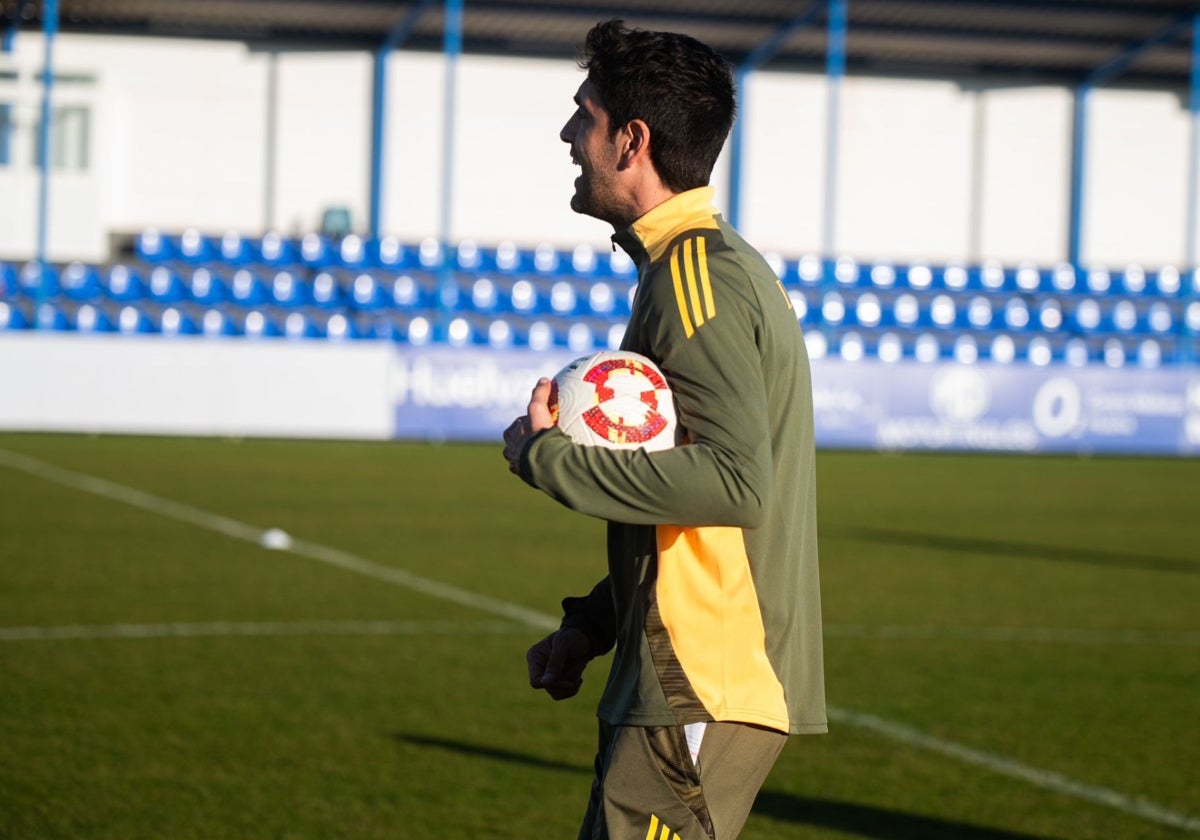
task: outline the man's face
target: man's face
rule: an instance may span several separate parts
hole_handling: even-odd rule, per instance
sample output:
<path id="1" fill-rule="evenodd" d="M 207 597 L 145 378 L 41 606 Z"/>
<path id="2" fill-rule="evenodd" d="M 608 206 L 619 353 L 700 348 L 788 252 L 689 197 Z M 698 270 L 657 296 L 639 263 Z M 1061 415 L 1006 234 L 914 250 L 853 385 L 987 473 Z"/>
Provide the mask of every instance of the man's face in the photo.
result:
<path id="1" fill-rule="evenodd" d="M 577 108 L 560 132 L 560 139 L 570 145 L 572 159 L 582 170 L 574 182 L 575 190 L 569 205 L 575 212 L 592 216 L 619 226 L 622 218 L 617 187 L 618 163 L 617 137 L 611 135 L 609 116 L 590 81 L 583 81 L 574 98 Z"/>

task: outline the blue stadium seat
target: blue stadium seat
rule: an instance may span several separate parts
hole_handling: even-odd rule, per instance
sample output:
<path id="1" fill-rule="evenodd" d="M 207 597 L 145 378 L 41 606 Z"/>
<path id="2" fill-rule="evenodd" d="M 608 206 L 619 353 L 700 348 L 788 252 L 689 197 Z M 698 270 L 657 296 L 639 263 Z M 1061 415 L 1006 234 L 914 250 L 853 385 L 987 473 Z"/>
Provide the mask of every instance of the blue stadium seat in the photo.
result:
<path id="1" fill-rule="evenodd" d="M 1112 329 L 1121 333 L 1132 333 L 1139 330 L 1140 321 L 1138 308 L 1132 300 L 1126 298 L 1114 301 L 1109 314 Z"/>
<path id="2" fill-rule="evenodd" d="M 421 241 L 418 251 L 418 261 L 420 266 L 427 270 L 437 270 L 442 267 L 443 259 L 443 252 L 441 244 L 435 238 L 427 237 Z"/>
<path id="3" fill-rule="evenodd" d="M 201 331 L 204 336 L 212 338 L 234 336 L 238 335 L 238 327 L 232 317 L 224 309 L 217 307 L 210 307 L 203 312 L 200 321 Z"/>
<path id="4" fill-rule="evenodd" d="M 118 332 L 125 335 L 148 334 L 156 332 L 156 324 L 147 311 L 135 303 L 128 303 L 121 307 L 117 314 L 116 324 Z"/>
<path id="5" fill-rule="evenodd" d="M 960 292 L 972 287 L 970 272 L 966 266 L 952 262 L 933 273 L 931 288 L 940 288 L 955 292 Z M 976 288 L 981 287 L 977 283 Z"/>
<path id="6" fill-rule="evenodd" d="M 152 269 L 149 277 L 148 290 L 151 298 L 160 303 L 168 303 L 177 302 L 183 299 L 185 295 L 185 289 L 179 277 L 174 270 L 164 265 L 159 265 Z"/>
<path id="7" fill-rule="evenodd" d="M 228 287 L 222 278 L 205 267 L 198 267 L 192 271 L 188 284 L 188 297 L 197 303 L 211 305 L 225 301 L 228 297 Z"/>
<path id="8" fill-rule="evenodd" d="M 1036 327 L 1046 333 L 1056 333 L 1064 326 L 1064 320 L 1063 306 L 1058 299 L 1050 297 L 1042 300 L 1037 307 Z"/>
<path id="9" fill-rule="evenodd" d="M 900 361 L 904 356 L 904 342 L 900 335 L 893 331 L 885 331 L 879 334 L 875 342 L 874 355 L 883 362 L 892 363 Z"/>
<path id="10" fill-rule="evenodd" d="M 969 299 L 966 309 L 966 323 L 972 330 L 983 331 L 991 329 L 995 324 L 995 314 L 992 301 L 987 295 L 976 295 Z"/>
<path id="11" fill-rule="evenodd" d="M 55 296 L 59 290 L 59 279 L 58 270 L 51 264 L 47 263 L 44 268 L 35 261 L 31 261 L 23 264 L 18 277 L 18 281 L 20 292 L 32 298 Z"/>
<path id="12" fill-rule="evenodd" d="M 239 267 L 245 264 L 252 259 L 252 251 L 248 242 L 237 231 L 229 231 L 222 236 L 216 251 L 216 255 L 222 262 L 232 266 Z"/>
<path id="13" fill-rule="evenodd" d="M 1144 268 L 1138 264 L 1130 264 L 1117 274 L 1114 291 L 1130 295 L 1141 295 L 1147 291 L 1148 280 Z"/>
<path id="14" fill-rule="evenodd" d="M 929 323 L 934 327 L 941 330 L 952 330 L 959 326 L 960 322 L 958 306 L 955 297 L 949 294 L 935 294 L 929 303 Z"/>
<path id="15" fill-rule="evenodd" d="M 73 326 L 66 313 L 55 301 L 47 301 L 37 305 L 36 312 L 36 329 L 44 331 L 64 331 L 71 330 Z"/>
<path id="16" fill-rule="evenodd" d="M 484 253 L 473 240 L 464 240 L 454 247 L 454 264 L 457 269 L 468 272 L 485 270 Z"/>
<path id="17" fill-rule="evenodd" d="M 577 277 L 584 278 L 591 278 L 607 274 L 607 266 L 599 260 L 593 247 L 588 244 L 577 244 L 571 253 L 570 264 L 572 273 Z"/>
<path id="18" fill-rule="evenodd" d="M 282 331 L 284 336 L 289 339 L 295 340 L 317 338 L 322 337 L 313 318 L 309 315 L 307 310 L 295 309 L 288 312 L 283 318 Z"/>
<path id="19" fill-rule="evenodd" d="M 139 259 L 148 263 L 156 263 L 175 259 L 178 255 L 174 253 L 166 237 L 154 228 L 147 228 L 136 236 L 134 242 L 134 252 Z"/>
<path id="20" fill-rule="evenodd" d="M 410 249 L 405 246 L 395 237 L 388 236 L 381 239 L 369 239 L 366 243 L 366 255 L 367 263 L 376 267 L 392 270 L 401 270 L 411 267 L 415 261 Z"/>
<path id="21" fill-rule="evenodd" d="M 1098 300 L 1092 297 L 1085 297 L 1074 302 L 1068 314 L 1068 322 L 1075 331 L 1083 333 L 1094 333 L 1102 329 L 1104 325 L 1104 312 Z"/>
<path id="22" fill-rule="evenodd" d="M 124 264 L 119 263 L 110 266 L 101 278 L 101 284 L 107 297 L 115 301 L 126 302 L 141 300 L 146 296 L 145 288 L 138 273 Z"/>
<path id="23" fill-rule="evenodd" d="M 906 292 L 897 296 L 891 303 L 891 311 L 888 317 L 888 322 L 904 329 L 911 329 L 928 324 L 928 317 L 923 308 L 920 300 L 914 293 Z"/>
<path id="24" fill-rule="evenodd" d="M 1194 336 L 1200 336 L 1200 300 L 1193 300 L 1186 305 L 1183 316 L 1183 325 L 1185 333 Z"/>
<path id="25" fill-rule="evenodd" d="M 167 306 L 158 313 L 157 324 L 157 331 L 166 337 L 189 336 L 200 334 L 200 329 L 190 312 L 180 307 L 172 306 Z"/>
<path id="26" fill-rule="evenodd" d="M 559 316 L 567 317 L 575 315 L 581 311 L 580 296 L 574 283 L 570 280 L 562 279 L 554 282 L 550 287 L 548 296 L 550 311 Z"/>
<path id="27" fill-rule="evenodd" d="M 855 259 L 844 256 L 839 258 L 833 263 L 832 275 L 837 284 L 843 287 L 851 288 L 859 285 L 863 278 L 863 273 Z"/>
<path id="28" fill-rule="evenodd" d="M 309 301 L 308 286 L 289 270 L 282 270 L 275 273 L 270 286 L 270 301 L 275 305 L 285 307 L 294 307 L 306 305 Z"/>
<path id="29" fill-rule="evenodd" d="M 368 257 L 365 244 L 361 237 L 355 234 L 347 234 L 337 245 L 337 261 L 342 267 L 351 268 L 361 268 L 367 264 Z"/>
<path id="30" fill-rule="evenodd" d="M 954 360 L 962 364 L 974 364 L 978 359 L 980 355 L 979 343 L 976 337 L 969 333 L 963 333 L 954 338 L 951 348 L 951 354 Z"/>
<path id="31" fill-rule="evenodd" d="M 1157 295 L 1165 297 L 1175 297 L 1179 295 L 1182 287 L 1182 279 L 1179 271 L 1174 265 L 1165 265 L 1158 269 L 1154 274 L 1149 284 L 1152 292 Z"/>
<path id="32" fill-rule="evenodd" d="M 390 305 L 397 309 L 409 311 L 423 309 L 432 305 L 435 298 L 433 278 L 426 274 L 406 272 L 398 275 L 392 280 L 390 290 Z"/>
<path id="33" fill-rule="evenodd" d="M 269 294 L 266 284 L 262 278 L 249 268 L 240 268 L 234 274 L 230 283 L 230 301 L 244 307 L 257 306 L 268 300 Z"/>
<path id="34" fill-rule="evenodd" d="M 251 261 L 256 261 L 272 266 L 285 266 L 296 262 L 296 251 L 293 243 L 277 231 L 270 231 L 251 244 Z"/>
<path id="35" fill-rule="evenodd" d="M 968 286 L 990 292 L 1013 291 L 1015 287 L 1015 278 L 1005 271 L 1003 265 L 995 261 L 987 261 L 980 265 L 966 269 L 969 280 Z"/>
<path id="36" fill-rule="evenodd" d="M 1011 277 L 1013 284 L 1019 292 L 1029 294 L 1052 291 L 1052 284 L 1050 273 L 1042 270 L 1032 263 L 1021 263 Z"/>
<path id="37" fill-rule="evenodd" d="M 29 319 L 23 308 L 13 303 L 0 300 L 0 331 L 13 331 L 26 329 L 29 325 Z"/>
<path id="38" fill-rule="evenodd" d="M 178 256 L 185 261 L 195 264 L 208 262 L 213 259 L 215 251 L 211 242 L 195 228 L 188 228 L 180 236 L 178 243 Z"/>
<path id="39" fill-rule="evenodd" d="M 862 327 L 869 329 L 875 329 L 883 325 L 885 314 L 883 305 L 879 296 L 873 292 L 865 292 L 857 297 L 853 302 L 854 316 L 854 322 Z M 795 307 L 795 300 L 792 305 Z"/>
<path id="40" fill-rule="evenodd" d="M 559 274 L 565 262 L 562 255 L 549 243 L 539 243 L 535 248 L 532 255 L 532 263 L 534 272 L 541 275 L 555 275 Z"/>
<path id="41" fill-rule="evenodd" d="M 1111 274 L 1106 267 L 1097 266 L 1087 268 L 1085 281 L 1087 293 L 1100 296 L 1108 294 L 1112 289 L 1112 281 Z"/>
<path id="42" fill-rule="evenodd" d="M 934 270 L 928 265 L 919 263 L 909 266 L 904 272 L 903 285 L 912 290 L 922 292 L 931 289 L 934 283 Z"/>
<path id="43" fill-rule="evenodd" d="M 75 310 L 73 321 L 73 326 L 76 331 L 82 333 L 108 333 L 114 331 L 115 326 L 108 312 L 102 307 L 88 303 L 84 303 Z"/>
<path id="44" fill-rule="evenodd" d="M 1144 328 L 1151 333 L 1159 335 L 1169 335 L 1175 332 L 1178 318 L 1176 306 L 1161 300 L 1156 300 L 1147 307 L 1144 314 Z"/>
<path id="45" fill-rule="evenodd" d="M 531 315 L 545 312 L 547 305 L 544 296 L 538 287 L 530 279 L 522 278 L 514 283 L 509 291 L 509 297 L 508 302 L 512 312 L 524 315 Z"/>
<path id="46" fill-rule="evenodd" d="M 820 301 L 820 322 L 826 326 L 839 327 L 854 322 L 852 311 L 848 310 L 844 296 L 841 292 L 832 290 L 824 293 Z"/>
<path id="47" fill-rule="evenodd" d="M 1074 268 L 1070 263 L 1060 262 L 1053 267 L 1049 272 L 1051 288 L 1057 293 L 1066 294 L 1074 293 L 1077 289 L 1077 276 Z"/>
<path id="48" fill-rule="evenodd" d="M 283 333 L 275 313 L 264 307 L 255 307 L 247 310 L 241 315 L 241 334 L 248 338 L 261 339 L 278 337 Z"/>
<path id="49" fill-rule="evenodd" d="M 889 263 L 877 263 L 867 268 L 867 274 L 870 285 L 875 289 L 884 290 L 891 290 L 896 286 L 898 279 L 898 273 L 895 267 Z"/>
<path id="50" fill-rule="evenodd" d="M 60 285 L 62 293 L 72 300 L 79 301 L 92 301 L 98 299 L 101 293 L 101 285 L 97 271 L 94 267 L 78 262 L 73 262 L 64 268 L 60 277 Z"/>
<path id="51" fill-rule="evenodd" d="M 361 311 L 374 311 L 388 304 L 389 295 L 374 275 L 364 272 L 355 276 L 350 286 L 349 302 L 354 309 Z"/>
<path id="52" fill-rule="evenodd" d="M 501 310 L 500 293 L 497 282 L 487 276 L 479 276 L 470 282 L 469 293 L 464 296 L 468 303 L 465 308 L 481 313 L 494 313 Z"/>
<path id="53" fill-rule="evenodd" d="M 1031 328 L 1033 321 L 1028 302 L 1024 298 L 1017 296 L 1007 298 L 1004 302 L 1002 316 L 1005 327 L 1012 331 L 1024 331 Z"/>
<path id="54" fill-rule="evenodd" d="M 604 280 L 597 280 L 587 286 L 586 297 L 584 298 L 586 311 L 593 315 L 603 317 L 616 317 L 621 308 L 619 296 L 612 283 Z"/>

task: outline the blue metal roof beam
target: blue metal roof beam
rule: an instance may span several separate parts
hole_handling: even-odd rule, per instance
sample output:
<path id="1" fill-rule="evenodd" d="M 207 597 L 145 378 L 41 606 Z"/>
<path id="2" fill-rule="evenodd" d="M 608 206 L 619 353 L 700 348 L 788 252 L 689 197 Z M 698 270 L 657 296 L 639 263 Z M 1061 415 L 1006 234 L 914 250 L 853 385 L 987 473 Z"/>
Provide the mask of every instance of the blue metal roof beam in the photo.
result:
<path id="1" fill-rule="evenodd" d="M 1083 218 L 1085 201 L 1086 173 L 1086 135 L 1088 115 L 1088 99 L 1093 88 L 1106 83 L 1122 75 L 1146 52 L 1173 41 L 1187 31 L 1193 30 L 1193 42 L 1196 38 L 1195 23 L 1197 16 L 1189 13 L 1179 16 L 1153 34 L 1140 41 L 1130 44 L 1118 54 L 1089 72 L 1075 90 L 1075 101 L 1072 130 L 1073 131 L 1067 253 L 1068 261 L 1078 270 L 1082 267 Z M 1195 90 L 1193 73 L 1193 96 Z M 1189 209 L 1189 217 L 1193 211 Z"/>
<path id="2" fill-rule="evenodd" d="M 826 0 L 814 0 L 807 8 L 777 29 L 773 35 L 749 53 L 735 71 L 737 107 L 738 115 L 733 126 L 730 141 L 730 177 L 729 222 L 736 228 L 740 222 L 744 140 L 743 131 L 745 120 L 746 101 L 745 88 L 749 75 L 775 56 L 791 37 L 800 30 L 811 25 L 827 4 Z"/>
<path id="3" fill-rule="evenodd" d="M 378 238 L 381 232 L 382 222 L 384 151 L 384 128 L 386 120 L 387 59 L 392 50 L 404 43 L 411 35 L 423 15 L 436 4 L 436 0 L 422 0 L 413 6 L 391 31 L 373 55 L 373 71 L 371 129 L 371 144 L 369 186 L 369 233 L 372 238 Z"/>
<path id="4" fill-rule="evenodd" d="M 19 0 L 12 19 L 9 23 L 0 39 L 0 52 L 5 53 L 13 53 L 15 38 L 20 26 L 25 9 L 29 4 L 31 0 Z"/>
<path id="5" fill-rule="evenodd" d="M 1092 86 L 1102 85 L 1123 74 L 1144 54 L 1179 37 L 1191 28 L 1193 15 L 1185 14 L 1178 17 L 1155 33 L 1140 41 L 1129 45 L 1120 53 L 1094 69 L 1085 78 L 1083 83 Z"/>

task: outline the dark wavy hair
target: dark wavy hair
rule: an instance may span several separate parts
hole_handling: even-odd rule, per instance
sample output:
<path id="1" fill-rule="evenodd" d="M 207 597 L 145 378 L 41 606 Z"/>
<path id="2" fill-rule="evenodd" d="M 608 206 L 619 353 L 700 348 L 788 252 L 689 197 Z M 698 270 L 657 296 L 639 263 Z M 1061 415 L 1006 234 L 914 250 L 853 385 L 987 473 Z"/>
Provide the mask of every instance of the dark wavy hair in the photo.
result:
<path id="1" fill-rule="evenodd" d="M 647 123 L 651 134 L 651 160 L 664 185 L 675 193 L 706 185 L 735 117 L 736 108 L 733 78 L 729 63 L 712 48 L 691 37 L 682 34 L 631 29 L 616 19 L 596 24 L 588 33 L 578 61 L 608 112 L 613 133 L 637 118 Z"/>

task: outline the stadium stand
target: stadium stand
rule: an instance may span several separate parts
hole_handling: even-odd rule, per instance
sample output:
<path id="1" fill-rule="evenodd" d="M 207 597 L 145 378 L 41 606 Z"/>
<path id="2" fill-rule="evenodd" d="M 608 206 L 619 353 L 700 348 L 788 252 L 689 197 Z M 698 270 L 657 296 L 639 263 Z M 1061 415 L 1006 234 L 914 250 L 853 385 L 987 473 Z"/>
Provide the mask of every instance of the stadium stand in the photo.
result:
<path id="1" fill-rule="evenodd" d="M 598 253 L 588 244 L 564 250 L 545 243 L 526 249 L 508 241 L 489 246 L 465 240 L 445 250 L 451 256 L 443 268 L 443 247 L 433 238 L 414 243 L 349 235 L 336 239 L 312 233 L 295 240 L 274 232 L 255 238 L 234 232 L 212 237 L 193 229 L 171 234 L 148 228 L 135 238 L 134 260 L 104 265 L 49 265 L 44 276 L 36 263 L 0 264 L 0 331 L 39 330 L 283 340 L 377 340 L 424 346 L 566 348 L 580 353 L 618 346 L 637 286 L 634 268 L 623 252 Z M 1195 360 L 1200 354 L 1200 270 L 1184 272 L 1173 266 L 1088 267 L 984 264 L 902 264 L 766 254 L 804 327 L 811 355 L 855 362 L 861 359 L 1017 363 L 1156 367 Z"/>

